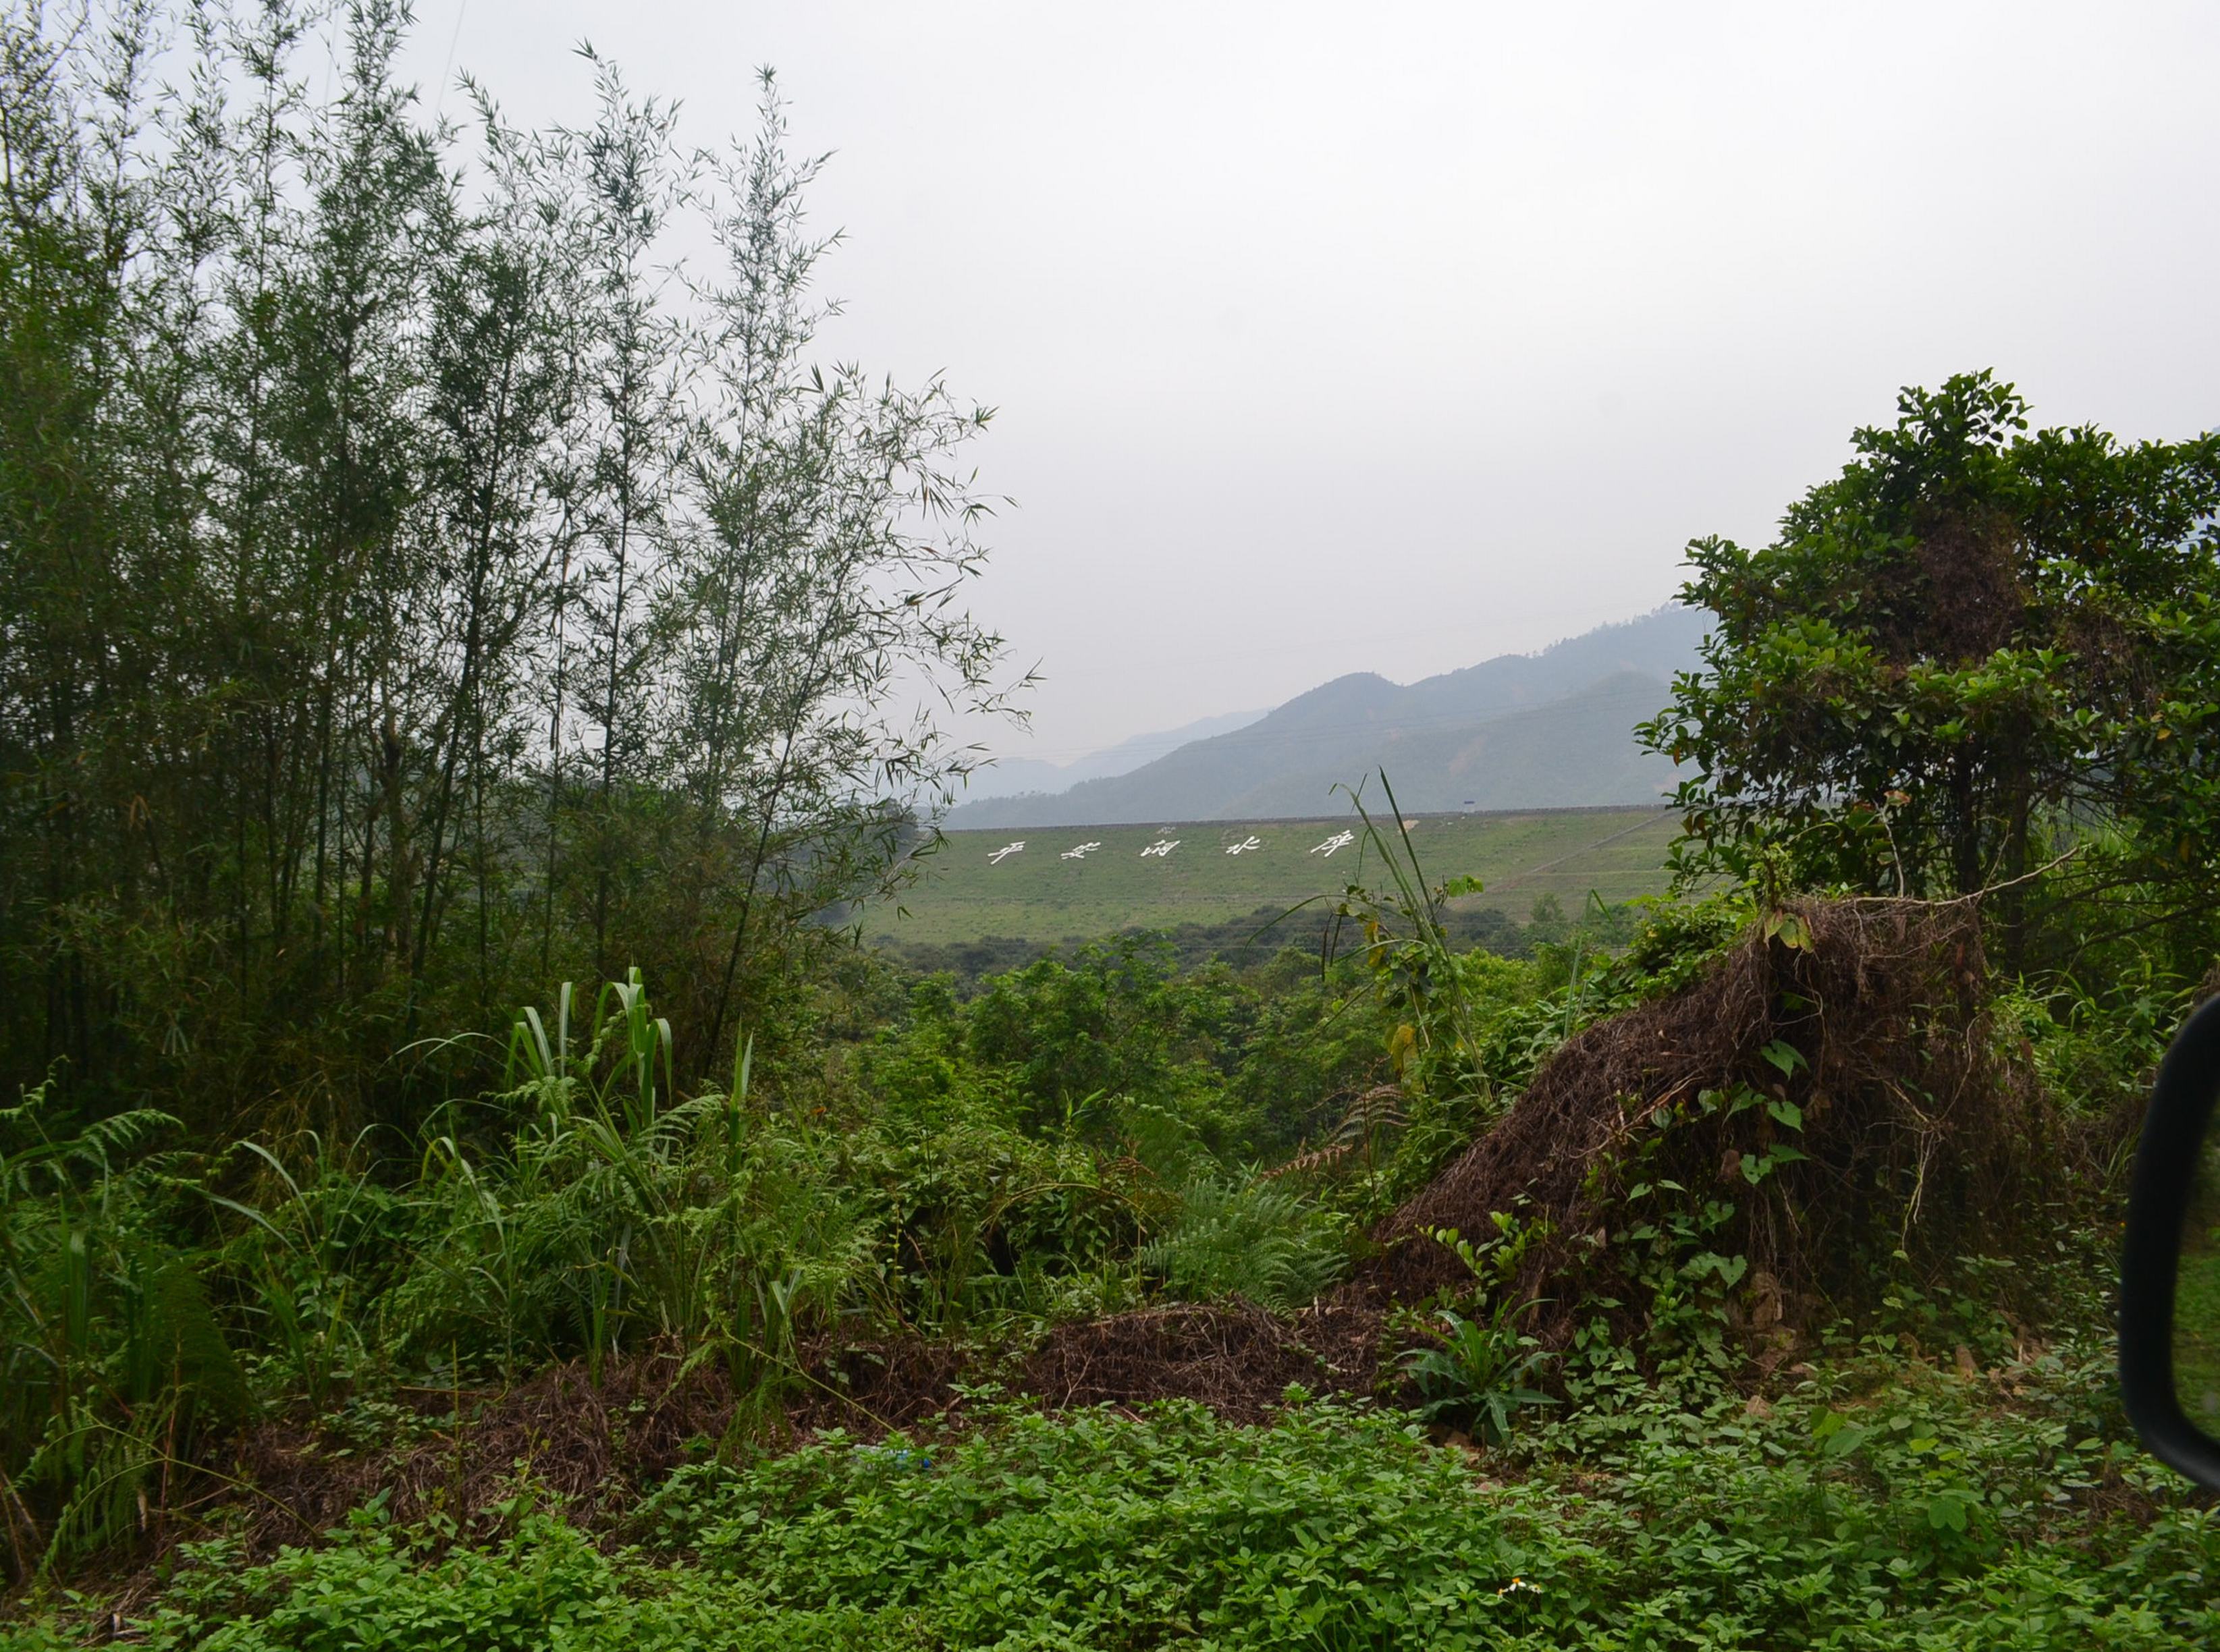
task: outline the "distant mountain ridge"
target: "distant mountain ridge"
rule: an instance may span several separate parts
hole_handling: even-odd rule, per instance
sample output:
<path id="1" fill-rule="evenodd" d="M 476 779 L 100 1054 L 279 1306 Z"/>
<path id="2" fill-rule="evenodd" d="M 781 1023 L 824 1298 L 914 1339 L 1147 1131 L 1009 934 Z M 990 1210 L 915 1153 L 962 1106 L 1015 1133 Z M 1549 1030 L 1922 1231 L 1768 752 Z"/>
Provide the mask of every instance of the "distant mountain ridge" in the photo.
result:
<path id="1" fill-rule="evenodd" d="M 1231 732 L 1190 742 L 1126 774 L 1089 780 L 1060 791 L 967 801 L 948 815 L 950 827 L 1031 826 L 1308 816 L 1337 811 L 1336 784 L 1353 784 L 1383 766 L 1404 810 L 1508 809 L 1635 803 L 1655 800 L 1673 786 L 1671 764 L 1636 746 L 1631 729 L 1665 705 L 1673 673 L 1693 667 L 1709 614 L 1673 605 L 1626 623 L 1601 627 L 1529 655 L 1506 655 L 1406 686 L 1367 671 L 1338 677 Z"/>
<path id="2" fill-rule="evenodd" d="M 1202 718 L 1175 729 L 1143 733 L 1063 764 L 1032 757 L 1007 757 L 974 773 L 967 789 L 970 801 L 1032 792 L 1057 792 L 1086 780 L 1123 775 L 1184 745 L 1245 726 L 1268 714 L 1264 708 Z"/>

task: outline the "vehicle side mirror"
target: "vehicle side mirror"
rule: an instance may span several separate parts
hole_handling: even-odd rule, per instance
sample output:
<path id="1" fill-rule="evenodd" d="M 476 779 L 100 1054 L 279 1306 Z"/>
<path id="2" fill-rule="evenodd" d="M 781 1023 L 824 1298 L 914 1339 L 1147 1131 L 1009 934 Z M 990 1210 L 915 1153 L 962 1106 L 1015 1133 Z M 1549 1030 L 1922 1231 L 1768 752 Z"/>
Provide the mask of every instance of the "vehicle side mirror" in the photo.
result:
<path id="1" fill-rule="evenodd" d="M 2120 1379 L 2127 1414 L 2150 1453 L 2208 1488 L 2220 1489 L 2220 1136 L 2209 1130 L 2220 1092 L 2220 998 L 2201 1007 L 2178 1033 L 2161 1067 L 2136 1153 L 2123 1254 L 2120 1288 Z"/>

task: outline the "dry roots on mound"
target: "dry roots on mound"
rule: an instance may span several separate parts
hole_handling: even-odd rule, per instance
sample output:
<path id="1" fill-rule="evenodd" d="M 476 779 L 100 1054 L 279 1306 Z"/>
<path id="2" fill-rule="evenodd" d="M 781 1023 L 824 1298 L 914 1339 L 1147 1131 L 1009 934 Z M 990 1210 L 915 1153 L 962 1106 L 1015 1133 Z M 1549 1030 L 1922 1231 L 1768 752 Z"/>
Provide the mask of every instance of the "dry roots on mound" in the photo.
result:
<path id="1" fill-rule="evenodd" d="M 1987 1015 L 1977 902 L 1802 901 L 1752 931 L 1688 987 L 1587 1028 L 1551 1054 L 1509 1113 L 1374 1233 L 1388 1248 L 1369 1269 L 1369 1294 L 1406 1300 L 1468 1281 L 1462 1263 L 1425 1231 L 1450 1226 L 1474 1238 L 1493 1236 L 1492 1213 L 1512 1213 L 1535 1235 L 1512 1282 L 1523 1297 L 1545 1299 L 1544 1331 L 1562 1340 L 1588 1295 L 1632 1299 L 1624 1230 L 1657 1208 L 1628 1203 L 1640 1184 L 1679 1183 L 1682 1205 L 1730 1200 L 1735 1213 L 1707 1242 L 1718 1253 L 1747 1258 L 1742 1299 L 1759 1328 L 1823 1300 L 1851 1300 L 1873 1280 L 1873 1257 L 1903 1247 L 1916 1259 L 2000 1250 L 2037 1206 L 2059 1196 L 2060 1131 L 2024 1064 L 1999 1054 Z M 1803 1155 L 1749 1177 L 1785 1144 Z"/>
<path id="2" fill-rule="evenodd" d="M 729 1386 L 714 1367 L 683 1373 L 675 1355 L 655 1354 L 608 1361 L 596 1382 L 579 1362 L 555 1367 L 497 1396 L 420 1391 L 415 1397 L 447 1427 L 429 1427 L 414 1445 L 334 1439 L 319 1425 L 274 1423 L 253 1431 L 243 1443 L 238 1469 L 255 1492 L 249 1552 L 315 1539 L 374 1493 L 384 1493 L 390 1514 L 405 1522 L 440 1511 L 461 1522 L 527 1484 L 547 1490 L 585 1522 L 613 1511 L 683 1460 L 687 1440 L 720 1430 L 733 1408 Z"/>
<path id="3" fill-rule="evenodd" d="M 714 1362 L 689 1366 L 674 1348 L 608 1359 L 596 1378 L 582 1362 L 564 1362 L 501 1393 L 415 1391 L 430 1423 L 411 1444 L 335 1438 L 324 1425 L 279 1421 L 254 1430 L 242 1443 L 235 1473 L 253 1492 L 251 1553 L 314 1539 L 373 1494 L 383 1493 L 391 1516 L 405 1523 L 439 1511 L 464 1524 L 527 1487 L 551 1493 L 571 1517 L 589 1526 L 617 1516 L 687 1458 L 692 1442 L 722 1437 L 735 1417 L 735 1393 L 724 1368 Z M 808 1375 L 797 1381 L 785 1424 L 791 1431 L 820 1431 L 835 1427 L 869 1438 L 951 1407 L 963 1362 L 960 1350 L 913 1337 L 869 1343 L 829 1341 L 804 1351 Z"/>
<path id="4" fill-rule="evenodd" d="M 1028 1362 L 1024 1387 L 1051 1409 L 1102 1405 L 1129 1406 L 1169 1399 L 1197 1400 L 1232 1421 L 1259 1421 L 1277 1408 L 1292 1384 L 1317 1392 L 1369 1389 L 1373 1326 L 1369 1317 L 1325 1305 L 1285 1318 L 1238 1300 L 1220 1306 L 1174 1305 L 1059 1326 Z"/>
<path id="5" fill-rule="evenodd" d="M 373 1494 L 383 1493 L 390 1515 L 404 1523 L 441 1512 L 465 1528 L 526 1487 L 549 1493 L 570 1518 L 593 1527 L 614 1519 L 687 1458 L 691 1443 L 723 1437 L 735 1418 L 735 1391 L 719 1363 L 687 1364 L 675 1348 L 608 1360 L 596 1378 L 580 1361 L 553 1367 L 502 1393 L 417 1391 L 428 1422 L 414 1443 L 336 1438 L 323 1424 L 272 1423 L 242 1441 L 234 1482 L 253 1488 L 248 1550 L 264 1555 L 283 1543 L 312 1541 Z M 1259 1420 L 1277 1407 L 1290 1383 L 1320 1390 L 1369 1387 L 1375 1317 L 1323 1306 L 1286 1320 L 1238 1301 L 1219 1306 L 1179 1305 L 1061 1326 L 1031 1356 L 1016 1387 L 1054 1408 L 1191 1398 L 1238 1420 Z M 955 1345 L 909 1337 L 869 1342 L 828 1339 L 804 1351 L 807 1375 L 795 1382 L 783 1424 L 789 1439 L 837 1428 L 865 1439 L 962 1409 L 966 1352 Z"/>

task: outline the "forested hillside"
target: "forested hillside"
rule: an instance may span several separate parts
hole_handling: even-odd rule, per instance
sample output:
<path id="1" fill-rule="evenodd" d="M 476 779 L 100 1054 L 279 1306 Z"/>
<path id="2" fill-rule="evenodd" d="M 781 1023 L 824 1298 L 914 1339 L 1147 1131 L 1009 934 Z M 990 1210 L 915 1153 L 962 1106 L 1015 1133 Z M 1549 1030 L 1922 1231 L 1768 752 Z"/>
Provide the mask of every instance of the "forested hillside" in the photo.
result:
<path id="1" fill-rule="evenodd" d="M 1126 931 L 967 976 L 907 968 L 826 919 L 932 867 L 917 850 L 970 756 L 912 705 L 1001 706 L 998 639 L 964 615 L 988 504 L 970 468 L 982 410 L 820 359 L 821 239 L 768 80 L 755 137 L 719 155 L 603 63 L 579 124 L 520 131 L 485 92 L 461 128 L 436 126 L 395 77 L 407 16 L 379 0 L 347 5 L 328 90 L 302 16 L 277 1 L 230 10 L 0 13 L 0 1644 L 223 1649 L 890 1648 L 2115 1649 L 2187 1652 L 2220 1633 L 2211 1502 L 2138 1450 L 2113 1393 L 2111 1283 L 2123 1177 L 2152 1068 L 2184 1013 L 2220 985 L 2220 437 L 2141 442 L 2035 423 L 2019 393 L 1986 371 L 1909 390 L 1757 547 L 1699 539 L 1670 634 L 1704 640 L 1649 701 L 1636 738 L 1676 786 L 1656 896 L 1534 904 L 1513 932 L 1459 926 L 1485 882 L 1406 814 L 1400 774 L 1341 776 L 1357 797 L 1300 948 Z M 1434 689 L 1444 706 L 1513 705 L 1531 660 Z"/>

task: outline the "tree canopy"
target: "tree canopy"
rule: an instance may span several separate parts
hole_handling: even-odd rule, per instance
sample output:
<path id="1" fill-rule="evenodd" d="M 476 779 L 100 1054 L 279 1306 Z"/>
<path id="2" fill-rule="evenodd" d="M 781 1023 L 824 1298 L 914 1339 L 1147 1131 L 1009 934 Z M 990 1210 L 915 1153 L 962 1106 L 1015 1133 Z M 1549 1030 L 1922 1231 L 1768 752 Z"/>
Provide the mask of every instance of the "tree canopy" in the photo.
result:
<path id="1" fill-rule="evenodd" d="M 2030 429 L 2025 400 L 1985 371 L 1903 392 L 1895 425 L 1856 431 L 1853 462 L 1788 508 L 1775 542 L 1754 551 L 1716 537 L 1694 541 L 1681 599 L 1717 616 L 1699 670 L 1679 676 L 1672 705 L 1641 731 L 1644 743 L 1693 768 L 1676 795 L 1686 818 L 1679 867 L 1686 878 L 1716 874 L 1914 895 L 1965 894 L 2024 878 L 2037 857 L 2078 844 L 2112 876 L 2162 887 L 2176 904 L 2211 888 L 2220 863 L 2220 437 L 2127 443 L 2093 427 Z"/>

